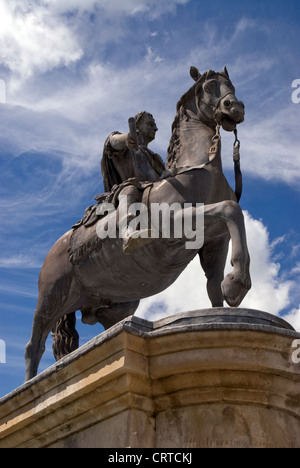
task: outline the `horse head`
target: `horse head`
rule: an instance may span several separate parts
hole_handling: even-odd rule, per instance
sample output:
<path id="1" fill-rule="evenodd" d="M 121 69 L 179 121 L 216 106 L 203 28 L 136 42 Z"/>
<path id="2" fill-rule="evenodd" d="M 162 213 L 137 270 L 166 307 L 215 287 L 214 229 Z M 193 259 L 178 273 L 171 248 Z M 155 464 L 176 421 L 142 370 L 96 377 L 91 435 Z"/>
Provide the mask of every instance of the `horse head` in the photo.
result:
<path id="1" fill-rule="evenodd" d="M 221 73 L 209 70 L 201 75 L 199 71 L 196 67 L 191 67 L 190 74 L 196 83 L 195 88 L 196 105 L 199 118 L 205 121 L 209 126 L 214 127 L 219 124 L 227 131 L 235 131 L 236 125 L 243 122 L 244 118 L 245 108 L 243 103 L 236 98 L 235 93 L 235 89 L 231 81 L 226 66 Z"/>

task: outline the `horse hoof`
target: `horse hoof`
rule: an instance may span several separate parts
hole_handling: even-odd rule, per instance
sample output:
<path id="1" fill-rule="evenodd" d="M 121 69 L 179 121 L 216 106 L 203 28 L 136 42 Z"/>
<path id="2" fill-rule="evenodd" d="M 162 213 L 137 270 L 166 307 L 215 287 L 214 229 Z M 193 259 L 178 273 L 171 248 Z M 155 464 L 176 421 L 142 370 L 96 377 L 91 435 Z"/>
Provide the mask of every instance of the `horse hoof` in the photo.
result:
<path id="1" fill-rule="evenodd" d="M 238 307 L 241 303 L 244 298 L 251 287 L 251 281 L 247 279 L 243 281 L 240 279 L 235 277 L 233 273 L 229 273 L 225 278 L 221 285 L 223 296 L 225 300 L 230 307 Z"/>

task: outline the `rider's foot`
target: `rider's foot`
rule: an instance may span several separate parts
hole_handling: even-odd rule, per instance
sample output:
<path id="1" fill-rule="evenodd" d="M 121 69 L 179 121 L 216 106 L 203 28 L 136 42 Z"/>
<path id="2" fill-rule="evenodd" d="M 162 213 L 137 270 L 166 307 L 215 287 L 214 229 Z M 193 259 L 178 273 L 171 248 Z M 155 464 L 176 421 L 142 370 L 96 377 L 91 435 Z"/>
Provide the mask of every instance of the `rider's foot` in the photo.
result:
<path id="1" fill-rule="evenodd" d="M 146 229 L 139 231 L 136 230 L 134 231 L 127 229 L 127 230 L 123 238 L 123 251 L 126 255 L 130 255 L 131 254 L 136 250 L 148 244 L 152 241 L 151 235 L 151 231 L 147 229 Z"/>

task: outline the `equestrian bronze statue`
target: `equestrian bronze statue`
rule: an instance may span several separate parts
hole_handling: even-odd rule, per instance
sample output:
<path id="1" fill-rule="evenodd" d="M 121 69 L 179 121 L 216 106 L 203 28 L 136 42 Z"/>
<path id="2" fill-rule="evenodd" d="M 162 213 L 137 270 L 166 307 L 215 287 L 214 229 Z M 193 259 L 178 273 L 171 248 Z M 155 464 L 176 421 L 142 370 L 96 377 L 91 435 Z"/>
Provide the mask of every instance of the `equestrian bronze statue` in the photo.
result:
<path id="1" fill-rule="evenodd" d="M 244 121 L 244 105 L 237 98 L 226 68 L 221 72 L 208 71 L 201 75 L 197 68 L 192 67 L 190 73 L 195 83 L 179 100 L 173 126 L 165 170 L 156 156 L 148 165 L 156 168 L 156 176 L 149 180 L 138 180 L 135 170 L 126 181 L 126 176 L 107 184 L 107 192 L 96 198 L 98 204 L 89 208 L 81 221 L 59 239 L 49 252 L 40 273 L 38 301 L 33 323 L 32 336 L 26 348 L 26 381 L 36 375 L 48 335 L 52 330 L 55 356 L 59 359 L 78 347 L 78 336 L 75 330 L 75 312 L 81 310 L 83 323 L 101 323 L 106 329 L 135 312 L 141 299 L 160 293 L 173 283 L 197 254 L 207 279 L 207 291 L 212 307 L 222 307 L 225 300 L 229 306 L 238 307 L 251 286 L 249 271 L 249 260 L 243 214 L 238 202 L 240 187 L 234 192 L 229 185 L 222 170 L 220 128 L 235 133 L 235 153 L 236 178 L 239 186 L 240 180 L 236 126 Z M 147 229 L 138 223 L 139 213 L 128 213 L 124 216 L 118 216 L 122 210 L 122 197 L 127 189 L 147 212 L 151 212 L 151 206 L 157 206 L 163 202 L 168 206 L 180 206 L 181 210 L 172 215 L 174 223 L 178 217 L 191 219 L 193 230 L 202 215 L 204 226 L 204 238 L 202 244 L 192 243 L 187 249 L 187 234 L 178 239 L 172 231 L 169 237 L 161 235 L 162 227 L 159 222 L 151 223 Z M 120 151 L 140 151 L 142 157 L 146 157 L 147 143 L 139 139 L 139 125 L 130 120 L 131 130 L 127 136 L 118 138 Z M 230 239 L 232 242 L 231 271 L 224 279 L 224 271 Z M 127 252 L 126 235 L 133 243 Z M 134 221 L 133 237 L 127 230 Z M 99 235 L 114 229 L 116 235 Z M 141 242 L 137 241 L 139 231 L 143 233 Z M 114 162 L 110 153 L 107 164 Z M 116 140 L 112 144 L 118 150 Z"/>

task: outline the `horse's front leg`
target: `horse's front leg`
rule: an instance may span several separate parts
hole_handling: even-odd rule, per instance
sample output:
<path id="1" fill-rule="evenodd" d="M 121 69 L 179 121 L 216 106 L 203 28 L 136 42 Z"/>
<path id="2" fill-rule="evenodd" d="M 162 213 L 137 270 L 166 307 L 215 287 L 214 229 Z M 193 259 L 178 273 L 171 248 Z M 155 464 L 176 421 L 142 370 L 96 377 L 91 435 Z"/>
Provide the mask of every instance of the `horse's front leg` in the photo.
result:
<path id="1" fill-rule="evenodd" d="M 226 223 L 232 242 L 232 252 L 231 263 L 233 267 L 233 271 L 226 276 L 221 285 L 224 298 L 231 307 L 238 307 L 251 287 L 251 282 L 249 270 L 250 260 L 247 245 L 246 236 L 243 213 L 239 205 L 235 201 L 227 200 L 219 203 L 204 206 L 204 221 L 205 229 L 211 227 L 215 222 L 223 221 Z"/>

